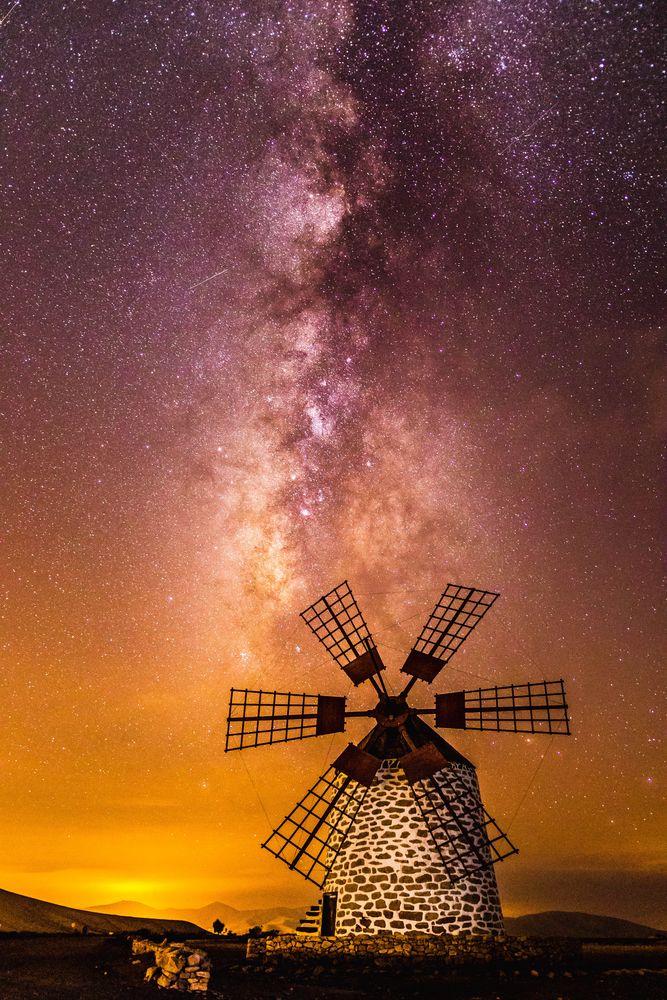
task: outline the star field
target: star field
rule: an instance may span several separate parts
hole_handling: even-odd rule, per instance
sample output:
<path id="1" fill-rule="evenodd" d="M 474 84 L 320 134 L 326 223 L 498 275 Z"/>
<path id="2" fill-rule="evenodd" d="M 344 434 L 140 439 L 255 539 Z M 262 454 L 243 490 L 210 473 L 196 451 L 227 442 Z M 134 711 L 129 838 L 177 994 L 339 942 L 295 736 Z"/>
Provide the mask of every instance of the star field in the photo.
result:
<path id="1" fill-rule="evenodd" d="M 348 738 L 344 736 L 223 757 L 224 720 L 230 684 L 345 695 L 347 679 L 322 657 L 297 616 L 318 594 L 349 578 L 388 664 L 398 667 L 445 582 L 471 583 L 503 594 L 484 625 L 438 681 L 438 690 L 564 676 L 572 707 L 571 740 L 464 735 L 455 743 L 477 763 L 484 801 L 523 852 L 499 873 L 506 912 L 580 908 L 665 925 L 661 732 L 665 639 L 661 454 L 665 417 L 662 197 L 658 136 L 665 98 L 657 3 L 537 0 L 432 2 L 87 2 L 51 4 L 19 2 L 0 23 L 4 117 L 1 184 L 4 197 L 1 396 L 3 451 L 1 611 L 3 803 L 1 886 L 77 906 L 135 897 L 152 904 L 306 902 L 309 890 L 258 850 L 269 820 L 277 823 Z"/>

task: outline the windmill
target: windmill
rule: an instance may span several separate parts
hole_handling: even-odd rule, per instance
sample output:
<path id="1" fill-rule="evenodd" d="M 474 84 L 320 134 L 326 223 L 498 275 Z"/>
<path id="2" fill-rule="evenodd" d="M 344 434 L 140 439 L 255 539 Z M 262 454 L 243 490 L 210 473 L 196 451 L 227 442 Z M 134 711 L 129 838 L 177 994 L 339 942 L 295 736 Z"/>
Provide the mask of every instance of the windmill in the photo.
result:
<path id="1" fill-rule="evenodd" d="M 502 915 L 493 865 L 518 851 L 482 805 L 474 766 L 423 719 L 432 716 L 436 728 L 532 734 L 570 735 L 563 680 L 513 684 L 436 694 L 434 707 L 412 708 L 407 699 L 417 681 L 432 683 L 496 601 L 498 593 L 448 583 L 401 668 L 408 679 L 399 695 L 389 693 L 383 674 L 386 667 L 346 580 L 306 609 L 301 617 L 355 687 L 368 682 L 379 697 L 375 709 L 348 712 L 346 697 L 231 689 L 225 750 L 229 751 L 344 732 L 347 718 L 373 718 L 373 727 L 357 745 L 350 743 L 262 846 L 323 891 L 319 930 L 322 935 L 420 931 L 428 933 L 502 931 Z"/>

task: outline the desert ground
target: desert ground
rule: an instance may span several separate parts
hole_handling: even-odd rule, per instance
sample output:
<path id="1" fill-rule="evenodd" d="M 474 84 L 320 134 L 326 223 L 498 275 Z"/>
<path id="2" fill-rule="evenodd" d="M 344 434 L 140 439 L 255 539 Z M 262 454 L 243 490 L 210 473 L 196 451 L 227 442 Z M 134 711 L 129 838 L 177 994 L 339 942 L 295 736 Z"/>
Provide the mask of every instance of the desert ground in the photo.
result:
<path id="1" fill-rule="evenodd" d="M 434 996 L 455 1000 L 643 1000 L 663 1000 L 667 994 L 667 944 L 586 944 L 582 960 L 576 966 L 557 969 L 522 967 L 487 968 L 483 970 L 416 970 L 398 973 L 367 968 L 340 970 L 318 966 L 307 970 L 279 969 L 260 971 L 245 964 L 245 943 L 208 938 L 189 942 L 207 950 L 214 964 L 209 997 L 213 1000 L 354 1000 L 365 997 L 392 1000 L 425 1000 Z M 133 960 L 127 936 L 9 935 L 0 936 L 0 999 L 5 1000 L 142 1000 L 162 993 L 154 986 L 143 984 L 146 959 Z"/>

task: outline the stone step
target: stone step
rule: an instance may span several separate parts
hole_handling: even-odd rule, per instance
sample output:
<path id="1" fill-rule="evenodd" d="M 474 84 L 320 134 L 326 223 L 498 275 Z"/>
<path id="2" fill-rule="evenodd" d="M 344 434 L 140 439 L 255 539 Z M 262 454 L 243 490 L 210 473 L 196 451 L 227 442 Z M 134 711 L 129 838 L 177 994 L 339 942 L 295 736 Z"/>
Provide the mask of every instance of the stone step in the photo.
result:
<path id="1" fill-rule="evenodd" d="M 296 930 L 296 934 L 311 934 L 318 935 L 320 931 L 321 921 L 322 906 L 321 901 L 310 906 L 306 913 L 300 920 Z"/>

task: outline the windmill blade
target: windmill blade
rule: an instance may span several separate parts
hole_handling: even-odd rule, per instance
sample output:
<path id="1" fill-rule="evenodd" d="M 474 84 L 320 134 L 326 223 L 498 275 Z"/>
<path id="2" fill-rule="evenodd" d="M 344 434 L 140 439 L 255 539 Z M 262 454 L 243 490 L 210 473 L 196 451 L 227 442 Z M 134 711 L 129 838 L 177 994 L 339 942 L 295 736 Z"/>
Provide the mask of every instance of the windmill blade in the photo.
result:
<path id="1" fill-rule="evenodd" d="M 367 793 L 367 787 L 332 766 L 327 771 L 307 793 L 262 846 L 275 856 L 316 886 L 322 887 L 343 844 Z"/>
<path id="2" fill-rule="evenodd" d="M 225 752 L 275 743 L 304 739 L 344 731 L 346 714 L 345 708 L 346 698 L 307 694 L 241 689 L 231 688 L 225 747 Z"/>
<path id="3" fill-rule="evenodd" d="M 313 633 L 356 686 L 369 678 L 379 692 L 377 678 L 385 689 L 379 672 L 385 669 L 372 637 L 347 581 L 343 582 L 300 614 Z"/>
<path id="4" fill-rule="evenodd" d="M 465 586 L 449 583 L 440 597 L 423 628 L 421 633 L 402 668 L 402 672 L 413 676 L 405 690 L 404 695 L 417 679 L 431 683 L 492 606 L 499 594 Z"/>
<path id="5" fill-rule="evenodd" d="M 513 854 L 518 853 L 517 849 L 499 827 L 478 799 L 472 809 L 470 805 L 470 792 L 452 772 L 440 771 L 433 776 L 416 781 L 411 785 L 414 796 L 427 826 L 432 840 L 450 880 L 456 882 L 466 878 L 473 873 L 485 869 Z"/>
<path id="6" fill-rule="evenodd" d="M 571 735 L 563 679 L 475 689 L 436 695 L 435 724 L 437 728 L 447 728 L 556 735 Z"/>

